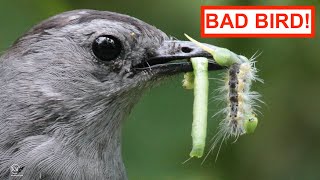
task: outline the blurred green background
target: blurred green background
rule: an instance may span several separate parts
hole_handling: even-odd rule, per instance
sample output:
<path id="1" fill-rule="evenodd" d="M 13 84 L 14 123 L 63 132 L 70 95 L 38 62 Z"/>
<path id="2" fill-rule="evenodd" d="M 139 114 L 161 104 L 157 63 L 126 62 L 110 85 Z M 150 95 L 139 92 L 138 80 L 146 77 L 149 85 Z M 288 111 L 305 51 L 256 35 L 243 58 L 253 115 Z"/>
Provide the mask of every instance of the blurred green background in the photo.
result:
<path id="1" fill-rule="evenodd" d="M 211 179 L 224 180 L 266 180 L 285 179 L 296 180 L 304 179 L 313 180 L 320 179 L 320 57 L 319 1 L 285 0 L 245 0 L 241 1 L 237 0 L 163 0 L 159 1 L 145 0 L 58 0 L 52 1 L 38 0 L 1 0 L 0 5 L 0 52 L 5 51 L 16 38 L 40 21 L 55 14 L 68 10 L 83 8 L 115 11 L 136 17 L 157 27 L 167 33 L 180 39 L 186 39 L 182 33 L 187 33 L 193 37 L 202 41 L 231 49 L 235 52 L 249 57 L 257 51 L 263 51 L 262 55 L 257 60 L 257 66 L 260 70 L 259 76 L 265 80 L 264 84 L 255 84 L 254 89 L 260 92 L 267 105 L 263 105 L 261 111 L 263 115 L 259 115 L 260 123 L 256 131 L 253 135 L 242 136 L 236 143 L 230 143 L 223 144 L 218 160 L 214 162 L 216 151 L 201 165 L 202 160 L 194 159 L 182 164 L 186 160 L 191 149 L 191 140 L 192 106 L 193 96 L 192 91 L 186 91 L 181 86 L 182 75 L 178 76 L 147 93 L 136 107 L 130 117 L 126 122 L 123 131 L 123 154 L 128 173 L 129 179 L 188 179 L 207 180 Z M 200 5 L 316 5 L 316 37 L 312 39 L 253 39 L 240 38 L 200 39 L 199 33 Z M 219 118 L 211 118 L 209 122 L 208 139 L 214 136 Z M 209 107 L 209 115 L 213 115 L 219 108 L 215 102 L 210 102 Z M 217 89 L 217 84 L 211 79 L 211 90 Z M 212 72 L 209 77 L 216 77 L 220 73 Z"/>

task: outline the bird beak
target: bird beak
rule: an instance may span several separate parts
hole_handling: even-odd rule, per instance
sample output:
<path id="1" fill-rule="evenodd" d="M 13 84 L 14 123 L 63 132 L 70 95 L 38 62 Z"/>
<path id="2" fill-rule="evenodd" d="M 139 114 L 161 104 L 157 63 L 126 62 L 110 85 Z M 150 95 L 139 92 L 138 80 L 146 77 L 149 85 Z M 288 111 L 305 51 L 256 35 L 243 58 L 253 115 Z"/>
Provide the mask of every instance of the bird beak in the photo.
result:
<path id="1" fill-rule="evenodd" d="M 171 40 L 169 41 L 164 41 L 162 45 L 157 49 L 152 52 L 150 52 L 148 57 L 145 61 L 138 64 L 135 67 L 136 70 L 146 70 L 148 69 L 155 73 L 160 74 L 175 74 L 181 72 L 188 72 L 193 71 L 192 65 L 189 58 L 196 57 L 205 57 L 209 58 L 208 70 L 211 71 L 225 68 L 216 63 L 211 54 L 205 51 L 194 43 L 190 41 L 185 41 Z M 208 44 L 203 44 L 210 48 L 215 49 L 218 47 Z"/>

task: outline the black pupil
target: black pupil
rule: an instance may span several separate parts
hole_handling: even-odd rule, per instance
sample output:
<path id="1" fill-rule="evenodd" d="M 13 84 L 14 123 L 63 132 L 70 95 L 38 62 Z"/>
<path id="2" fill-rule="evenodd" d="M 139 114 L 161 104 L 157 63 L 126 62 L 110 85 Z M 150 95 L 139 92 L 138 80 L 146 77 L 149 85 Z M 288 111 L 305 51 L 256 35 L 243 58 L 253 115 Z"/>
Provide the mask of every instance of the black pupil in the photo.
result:
<path id="1" fill-rule="evenodd" d="M 97 38 L 96 39 L 93 43 L 92 48 L 93 52 L 97 58 L 98 58 L 103 61 L 109 61 L 117 58 L 120 54 L 122 49 L 121 42 L 116 38 L 112 36 L 108 36 L 101 36 Z"/>

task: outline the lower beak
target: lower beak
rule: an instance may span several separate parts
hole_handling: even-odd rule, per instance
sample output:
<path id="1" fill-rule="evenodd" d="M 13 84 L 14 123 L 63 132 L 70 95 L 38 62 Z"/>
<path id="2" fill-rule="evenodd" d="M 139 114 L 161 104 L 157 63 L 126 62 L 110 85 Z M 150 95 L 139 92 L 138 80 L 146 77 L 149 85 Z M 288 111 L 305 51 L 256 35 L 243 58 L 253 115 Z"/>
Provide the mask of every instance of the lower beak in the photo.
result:
<path id="1" fill-rule="evenodd" d="M 158 74 L 175 74 L 181 72 L 188 72 L 193 71 L 192 65 L 189 59 L 193 57 L 205 57 L 209 58 L 208 70 L 211 71 L 225 68 L 216 63 L 211 54 L 205 51 L 194 43 L 189 41 L 182 41 L 174 40 L 172 41 L 165 41 L 159 48 L 152 52 L 150 52 L 148 57 L 146 61 L 139 64 L 134 69 L 149 69 Z M 215 49 L 218 47 L 208 44 L 203 44 L 210 48 Z"/>

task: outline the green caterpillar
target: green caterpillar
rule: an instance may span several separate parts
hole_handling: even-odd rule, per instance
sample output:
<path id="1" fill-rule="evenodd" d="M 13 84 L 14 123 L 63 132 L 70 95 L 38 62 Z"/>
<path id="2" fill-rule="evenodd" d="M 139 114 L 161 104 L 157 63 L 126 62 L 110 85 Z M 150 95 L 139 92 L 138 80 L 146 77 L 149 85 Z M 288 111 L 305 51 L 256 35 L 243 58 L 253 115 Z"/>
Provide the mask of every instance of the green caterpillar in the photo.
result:
<path id="1" fill-rule="evenodd" d="M 184 74 L 183 87 L 187 89 L 194 89 L 194 94 L 193 115 L 192 132 L 191 134 L 193 142 L 192 149 L 190 153 L 190 157 L 196 157 L 201 158 L 204 152 L 206 138 L 207 120 L 207 115 L 208 93 L 209 82 L 208 79 L 208 59 L 201 57 L 197 57 L 195 58 L 191 58 L 191 62 L 194 70 L 194 72 Z"/>
<path id="2" fill-rule="evenodd" d="M 258 124 L 258 119 L 254 113 L 255 109 L 254 110 L 256 100 L 260 101 L 260 95 L 256 92 L 251 92 L 250 89 L 253 81 L 263 81 L 256 76 L 257 70 L 254 64 L 254 58 L 249 59 L 243 56 L 236 54 L 225 48 L 220 48 L 212 49 L 184 34 L 187 38 L 212 55 L 216 63 L 222 66 L 228 67 L 228 71 L 225 76 L 225 81 L 223 85 L 220 89 L 224 98 L 224 101 L 227 106 L 219 112 L 224 113 L 225 117 L 221 122 L 219 127 L 218 134 L 214 138 L 214 142 L 210 149 L 211 152 L 221 140 L 223 141 L 231 136 L 236 138 L 243 134 L 249 134 L 254 132 Z M 186 74 L 184 81 L 184 88 L 193 87 L 191 75 Z M 198 88 L 196 82 L 193 88 Z M 191 60 L 193 64 L 194 60 Z M 202 155 L 201 153 L 196 155 Z"/>

